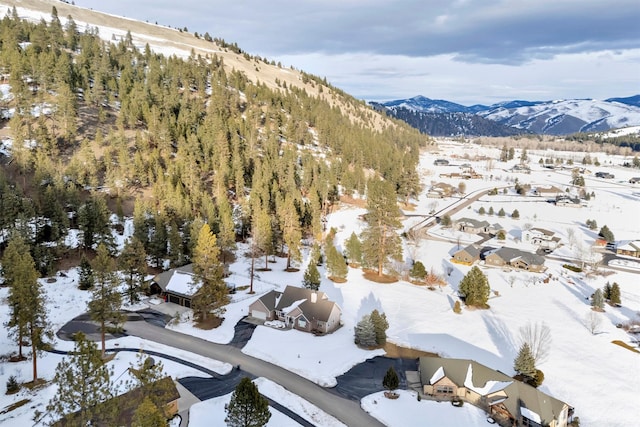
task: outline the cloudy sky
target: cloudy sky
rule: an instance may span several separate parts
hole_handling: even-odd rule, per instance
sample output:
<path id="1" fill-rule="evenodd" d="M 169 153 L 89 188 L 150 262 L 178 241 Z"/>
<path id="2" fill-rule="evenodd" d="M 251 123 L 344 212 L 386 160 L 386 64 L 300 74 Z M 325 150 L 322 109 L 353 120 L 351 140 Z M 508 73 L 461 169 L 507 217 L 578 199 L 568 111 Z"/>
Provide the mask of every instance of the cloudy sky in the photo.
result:
<path id="1" fill-rule="evenodd" d="M 298 0 L 75 0 L 76 5 L 165 25 L 184 28 L 235 42 L 245 51 L 325 77 L 333 84 L 361 99 L 381 101 L 422 95 L 435 99 L 444 99 L 468 105 L 514 99 L 543 100 L 567 98 L 607 98 L 640 94 L 640 7 L 637 0 Z"/>

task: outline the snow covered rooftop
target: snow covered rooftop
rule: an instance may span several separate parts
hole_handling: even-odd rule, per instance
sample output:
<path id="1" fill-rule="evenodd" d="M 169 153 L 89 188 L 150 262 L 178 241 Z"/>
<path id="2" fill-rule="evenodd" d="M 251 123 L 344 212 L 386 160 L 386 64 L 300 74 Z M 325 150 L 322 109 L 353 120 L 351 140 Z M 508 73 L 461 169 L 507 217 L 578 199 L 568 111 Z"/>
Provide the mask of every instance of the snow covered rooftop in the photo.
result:
<path id="1" fill-rule="evenodd" d="M 194 276 L 190 274 L 181 272 L 176 270 L 171 277 L 167 285 L 166 290 L 170 292 L 187 296 L 192 296 L 200 288 L 200 284 L 194 281 Z"/>

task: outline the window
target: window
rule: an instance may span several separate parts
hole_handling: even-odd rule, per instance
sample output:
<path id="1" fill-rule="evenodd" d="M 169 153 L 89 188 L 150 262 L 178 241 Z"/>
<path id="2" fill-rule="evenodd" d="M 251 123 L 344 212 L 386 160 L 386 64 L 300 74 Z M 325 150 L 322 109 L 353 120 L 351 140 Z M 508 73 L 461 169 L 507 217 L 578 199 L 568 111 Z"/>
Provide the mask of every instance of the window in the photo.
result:
<path id="1" fill-rule="evenodd" d="M 305 328 L 307 323 L 306 321 L 302 319 L 298 319 L 298 326 L 304 328 Z"/>
<path id="2" fill-rule="evenodd" d="M 454 392 L 453 387 L 449 386 L 437 386 L 435 391 L 439 394 L 453 394 Z"/>
<path id="3" fill-rule="evenodd" d="M 524 427 L 542 427 L 542 425 L 523 416 L 521 425 Z"/>

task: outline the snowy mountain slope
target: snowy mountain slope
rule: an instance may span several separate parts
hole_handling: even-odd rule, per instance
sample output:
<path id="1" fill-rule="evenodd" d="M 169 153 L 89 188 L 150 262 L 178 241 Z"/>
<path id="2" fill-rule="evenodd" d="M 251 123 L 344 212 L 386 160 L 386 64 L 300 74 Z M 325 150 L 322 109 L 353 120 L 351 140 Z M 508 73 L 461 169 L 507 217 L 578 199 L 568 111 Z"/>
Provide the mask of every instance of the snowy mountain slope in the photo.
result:
<path id="1" fill-rule="evenodd" d="M 433 100 L 422 96 L 380 103 L 391 115 L 404 120 L 407 116 L 415 120 L 411 125 L 420 129 L 434 128 L 434 121 L 440 123 L 437 127 L 443 127 L 442 123 L 450 119 L 454 121 L 448 128 L 457 129 L 455 122 L 461 118 L 450 113 L 474 114 L 520 132 L 561 135 L 582 132 L 604 131 L 624 127 L 640 125 L 640 95 L 624 98 L 611 98 L 606 100 L 580 99 L 549 101 L 535 101 L 517 100 L 501 102 L 490 106 L 474 105 L 469 107 L 443 100 Z M 481 135 L 490 127 L 484 126 L 483 133 L 474 128 L 463 129 L 458 133 Z M 493 135 L 499 136 L 510 133 L 497 126 Z M 415 123 L 416 113 L 430 113 L 421 115 L 423 122 Z M 439 116 L 442 114 L 449 114 L 449 116 Z"/>
<path id="2" fill-rule="evenodd" d="M 510 126 L 536 133 L 555 134 L 564 134 L 591 131 L 605 131 L 611 129 L 640 124 L 640 107 L 620 103 L 588 99 L 590 100 L 565 100 L 548 102 L 512 108 L 497 107 L 478 114 L 488 119 Z"/>

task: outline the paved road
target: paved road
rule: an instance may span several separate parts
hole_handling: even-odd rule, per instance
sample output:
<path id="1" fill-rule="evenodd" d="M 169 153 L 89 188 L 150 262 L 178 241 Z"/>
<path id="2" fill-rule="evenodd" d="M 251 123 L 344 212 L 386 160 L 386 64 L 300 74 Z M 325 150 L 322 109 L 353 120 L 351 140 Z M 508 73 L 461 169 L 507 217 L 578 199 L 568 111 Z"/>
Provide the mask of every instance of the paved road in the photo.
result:
<path id="1" fill-rule="evenodd" d="M 380 427 L 384 425 L 379 421 L 363 411 L 358 403 L 339 396 L 291 372 L 270 363 L 243 354 L 240 349 L 230 346 L 211 343 L 201 339 L 151 325 L 146 322 L 126 322 L 124 326 L 126 333 L 185 350 L 234 365 L 240 365 L 244 371 L 255 377 L 263 377 L 271 380 L 284 387 L 291 392 L 308 401 L 327 413 L 333 416 L 348 426 L 358 427 L 363 426 Z"/>

